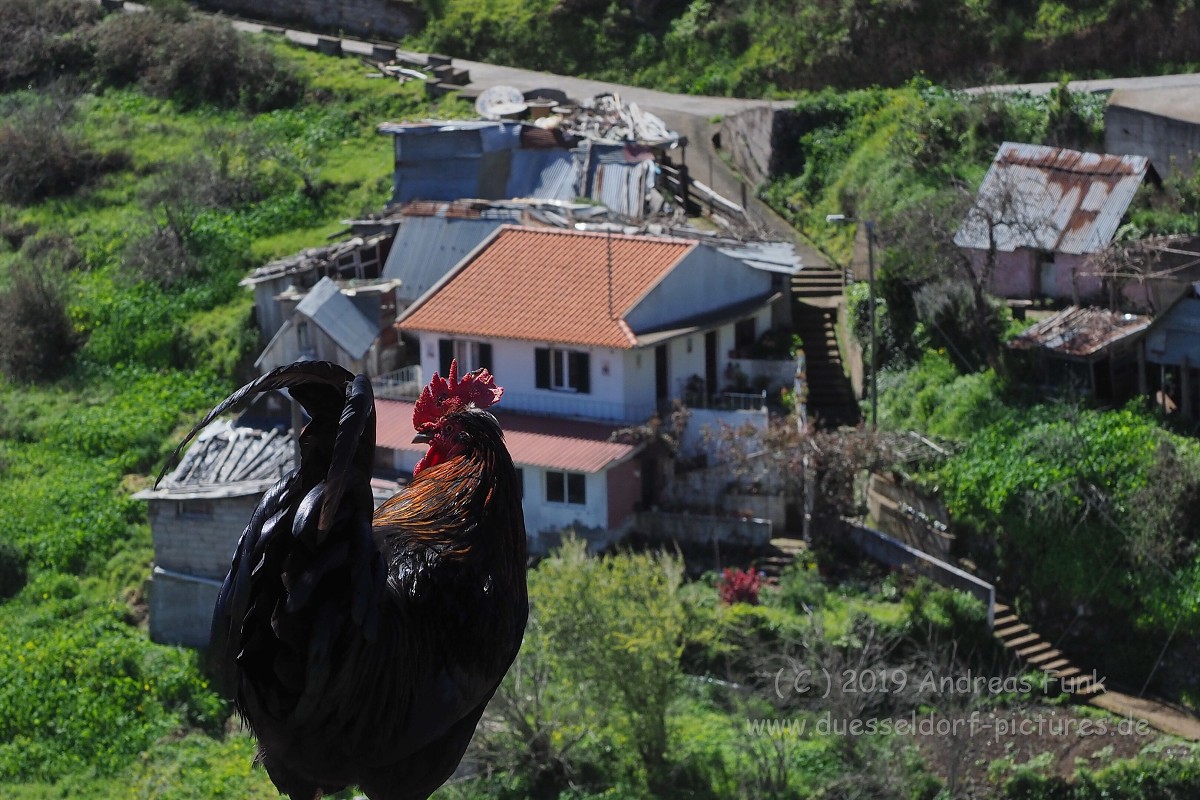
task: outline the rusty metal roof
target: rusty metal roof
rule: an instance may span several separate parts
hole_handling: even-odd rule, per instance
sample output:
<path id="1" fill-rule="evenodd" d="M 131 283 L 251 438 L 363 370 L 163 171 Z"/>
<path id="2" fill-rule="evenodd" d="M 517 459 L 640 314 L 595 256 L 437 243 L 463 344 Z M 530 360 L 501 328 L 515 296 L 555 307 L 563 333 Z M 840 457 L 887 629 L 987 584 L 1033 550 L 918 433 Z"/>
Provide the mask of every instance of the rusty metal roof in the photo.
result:
<path id="1" fill-rule="evenodd" d="M 1150 323 L 1150 317 L 1118 312 L 1100 308 L 1071 306 L 1035 324 L 1008 343 L 1010 348 L 1021 350 L 1045 349 L 1062 356 L 1085 358 L 1098 353 L 1116 342 L 1146 330 Z"/>
<path id="2" fill-rule="evenodd" d="M 490 409 L 495 412 L 503 428 L 506 445 L 516 465 L 588 473 L 600 472 L 633 456 L 640 446 L 608 441 L 616 427 L 592 422 L 541 417 Z M 424 453 L 428 446 L 411 442 L 416 433 L 412 425 L 413 402 L 376 398 L 377 446 L 384 448 Z"/>
<path id="3" fill-rule="evenodd" d="M 975 203 L 953 239 L 959 247 L 987 250 L 991 233 L 998 250 L 1006 253 L 1021 248 L 1080 255 L 1096 252 L 1108 246 L 1140 184 L 1152 169 L 1146 156 L 1097 154 L 1037 145 L 1003 142 L 981 185 Z"/>

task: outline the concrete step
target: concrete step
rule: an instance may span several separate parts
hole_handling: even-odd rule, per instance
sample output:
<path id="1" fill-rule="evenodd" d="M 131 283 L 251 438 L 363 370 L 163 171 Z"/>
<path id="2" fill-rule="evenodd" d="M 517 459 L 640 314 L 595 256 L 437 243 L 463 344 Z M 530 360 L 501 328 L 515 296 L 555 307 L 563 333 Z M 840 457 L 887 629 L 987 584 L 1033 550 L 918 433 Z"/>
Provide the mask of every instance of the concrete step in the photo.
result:
<path id="1" fill-rule="evenodd" d="M 1023 647 L 1041 641 L 1040 635 L 1036 633 L 1030 633 L 1010 639 L 1000 639 L 1007 646 L 1014 649 Z"/>
<path id="2" fill-rule="evenodd" d="M 1026 659 L 1031 665 L 1038 666 L 1060 659 L 1063 655 L 1061 651 L 1051 648 L 1047 648 L 1028 657 Z"/>
<path id="3" fill-rule="evenodd" d="M 1047 671 L 1064 668 L 1070 665 L 1070 661 L 1065 658 L 1058 658 L 1054 660 L 1040 664 L 1040 668 Z"/>
<path id="4" fill-rule="evenodd" d="M 1043 652 L 1051 649 L 1050 644 L 1044 641 L 1040 641 L 1035 644 L 1020 648 L 1015 648 L 1018 656 L 1027 660 L 1031 660 L 1031 657 Z"/>
<path id="5" fill-rule="evenodd" d="M 1009 613 L 1002 616 L 997 613 L 993 623 L 993 629 L 998 630 L 1013 623 L 1020 622 L 1016 615 Z"/>
<path id="6" fill-rule="evenodd" d="M 1021 623 L 1011 623 L 1003 627 L 996 626 L 994 630 L 996 636 L 1003 640 L 1014 638 L 1018 635 L 1030 632 L 1030 629 L 1028 625 Z"/>

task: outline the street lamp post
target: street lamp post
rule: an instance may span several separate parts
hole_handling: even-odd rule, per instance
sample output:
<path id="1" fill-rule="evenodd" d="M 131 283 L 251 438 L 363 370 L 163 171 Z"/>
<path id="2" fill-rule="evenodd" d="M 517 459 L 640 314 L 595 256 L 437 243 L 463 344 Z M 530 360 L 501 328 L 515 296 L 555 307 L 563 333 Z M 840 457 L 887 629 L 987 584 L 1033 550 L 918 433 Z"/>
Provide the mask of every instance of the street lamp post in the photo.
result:
<path id="1" fill-rule="evenodd" d="M 874 257 L 875 235 L 875 221 L 869 219 L 862 221 L 867 230 L 868 248 L 868 281 L 870 337 L 869 389 L 870 399 L 870 423 L 872 428 L 877 427 L 878 394 L 877 389 L 877 374 L 878 370 L 877 351 L 877 330 L 875 286 L 875 261 Z M 856 223 L 861 221 L 844 214 L 830 214 L 826 216 L 827 223 L 843 224 Z"/>

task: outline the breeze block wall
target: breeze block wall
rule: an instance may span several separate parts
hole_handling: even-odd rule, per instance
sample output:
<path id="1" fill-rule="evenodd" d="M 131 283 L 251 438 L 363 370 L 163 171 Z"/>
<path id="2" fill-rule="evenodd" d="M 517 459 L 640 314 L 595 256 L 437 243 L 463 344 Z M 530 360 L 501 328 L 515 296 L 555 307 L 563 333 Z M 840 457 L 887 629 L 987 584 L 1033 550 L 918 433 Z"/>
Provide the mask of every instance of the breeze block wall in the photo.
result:
<path id="1" fill-rule="evenodd" d="M 199 647 L 207 646 L 212 612 L 219 587 L 228 570 L 236 544 L 261 496 L 253 495 L 198 501 L 184 501 L 173 499 L 152 500 L 149 504 L 149 517 L 155 549 L 155 568 L 149 584 L 150 632 L 152 640 L 162 643 Z"/>

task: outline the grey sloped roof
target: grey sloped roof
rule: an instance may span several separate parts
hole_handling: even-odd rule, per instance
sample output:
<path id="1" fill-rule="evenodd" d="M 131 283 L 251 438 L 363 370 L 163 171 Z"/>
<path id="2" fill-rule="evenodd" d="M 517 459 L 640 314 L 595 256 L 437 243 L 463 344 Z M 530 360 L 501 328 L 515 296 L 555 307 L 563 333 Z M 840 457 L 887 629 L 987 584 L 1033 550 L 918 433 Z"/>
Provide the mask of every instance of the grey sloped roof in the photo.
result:
<path id="1" fill-rule="evenodd" d="M 233 426 L 229 421 L 217 420 L 204 429 L 173 471 L 163 478 L 157 488 L 141 491 L 133 496 L 138 499 L 174 499 L 236 497 L 261 493 L 278 481 L 292 467 L 294 451 L 293 442 L 287 432 L 276 430 L 265 431 L 252 428 Z"/>
<path id="2" fill-rule="evenodd" d="M 989 230 L 994 236 L 997 249 L 1004 252 L 1025 248 L 1080 255 L 1100 251 L 1111 241 L 1141 182 L 1152 169 L 1146 156 L 1097 154 L 1037 145 L 1006 142 L 1001 145 L 981 185 L 975 203 L 953 239 L 959 247 L 983 250 L 989 249 Z"/>
<path id="3" fill-rule="evenodd" d="M 381 332 L 358 309 L 350 299 L 343 295 L 335 282 L 326 276 L 312 289 L 296 307 L 296 312 L 309 318 L 343 350 L 354 358 L 363 358 Z"/>

